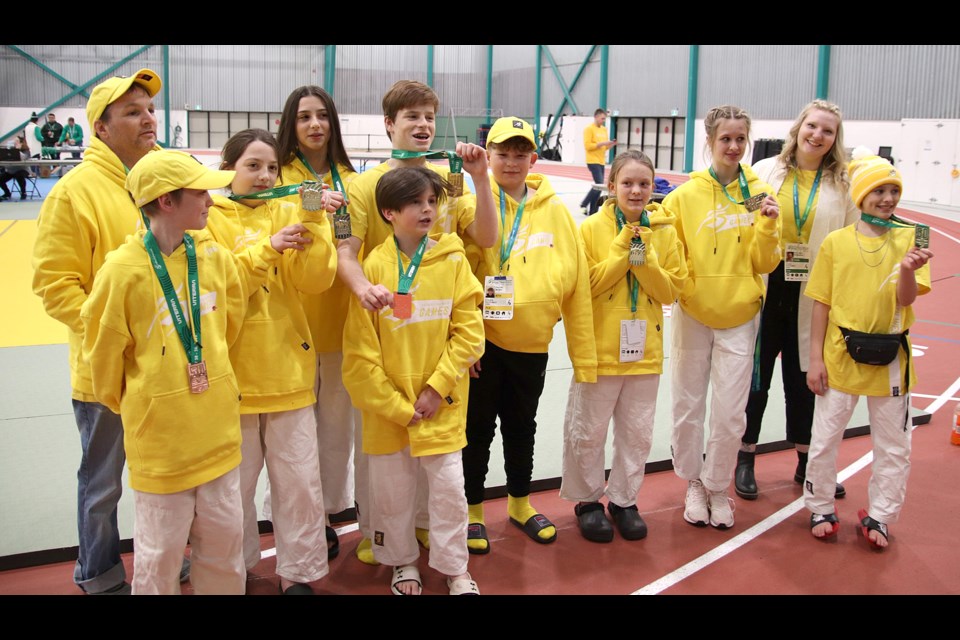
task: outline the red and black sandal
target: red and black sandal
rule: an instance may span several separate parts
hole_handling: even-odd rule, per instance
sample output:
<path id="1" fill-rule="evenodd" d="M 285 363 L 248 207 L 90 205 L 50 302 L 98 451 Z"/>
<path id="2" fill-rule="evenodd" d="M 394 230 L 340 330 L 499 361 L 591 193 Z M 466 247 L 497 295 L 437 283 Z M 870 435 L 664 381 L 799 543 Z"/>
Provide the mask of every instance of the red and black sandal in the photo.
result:
<path id="1" fill-rule="evenodd" d="M 810 524 L 811 534 L 814 528 L 821 524 L 828 523 L 833 527 L 822 536 L 813 536 L 823 540 L 831 538 L 838 533 L 840 526 L 839 520 L 836 513 L 824 514 L 811 513 Z"/>
<path id="2" fill-rule="evenodd" d="M 877 549 L 881 549 L 886 548 L 879 545 L 869 537 L 869 531 L 875 531 L 883 536 L 884 540 L 888 541 L 889 537 L 887 525 L 870 517 L 865 509 L 858 510 L 858 518 L 860 518 L 860 530 L 865 539 L 871 546 Z"/>

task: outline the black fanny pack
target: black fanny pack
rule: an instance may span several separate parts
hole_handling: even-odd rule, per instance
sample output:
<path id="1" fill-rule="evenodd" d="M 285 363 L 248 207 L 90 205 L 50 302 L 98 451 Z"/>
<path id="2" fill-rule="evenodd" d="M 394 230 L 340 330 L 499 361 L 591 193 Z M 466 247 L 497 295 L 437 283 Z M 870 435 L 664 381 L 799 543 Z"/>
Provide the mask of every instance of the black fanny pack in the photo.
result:
<path id="1" fill-rule="evenodd" d="M 847 351 L 854 361 L 863 364 L 883 366 L 891 363 L 897 356 L 901 345 L 906 351 L 909 347 L 906 338 L 908 331 L 896 334 L 881 334 L 867 333 L 839 327 L 843 337 Z"/>

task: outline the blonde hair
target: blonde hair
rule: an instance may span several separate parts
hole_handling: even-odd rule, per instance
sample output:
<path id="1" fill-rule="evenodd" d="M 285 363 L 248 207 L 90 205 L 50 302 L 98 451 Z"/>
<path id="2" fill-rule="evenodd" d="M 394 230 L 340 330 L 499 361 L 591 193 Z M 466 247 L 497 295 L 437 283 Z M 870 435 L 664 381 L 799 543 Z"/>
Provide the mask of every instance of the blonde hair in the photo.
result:
<path id="1" fill-rule="evenodd" d="M 712 144 L 721 120 L 732 119 L 745 121 L 748 141 L 747 148 L 744 152 L 745 155 L 750 146 L 751 117 L 746 110 L 734 105 L 722 105 L 710 109 L 704 119 L 704 125 L 707 136 L 707 143 L 703 153 L 705 158 L 708 150 L 712 154 Z"/>
<path id="2" fill-rule="evenodd" d="M 789 130 L 785 144 L 778 157 L 787 168 L 796 170 L 798 168 L 797 159 L 798 135 L 804 120 L 815 110 L 821 110 L 835 115 L 838 122 L 834 144 L 822 160 L 823 174 L 844 190 L 850 189 L 850 181 L 847 166 L 848 160 L 843 142 L 843 133 L 842 114 L 840 109 L 836 104 L 820 99 L 816 99 L 805 106 Z"/>

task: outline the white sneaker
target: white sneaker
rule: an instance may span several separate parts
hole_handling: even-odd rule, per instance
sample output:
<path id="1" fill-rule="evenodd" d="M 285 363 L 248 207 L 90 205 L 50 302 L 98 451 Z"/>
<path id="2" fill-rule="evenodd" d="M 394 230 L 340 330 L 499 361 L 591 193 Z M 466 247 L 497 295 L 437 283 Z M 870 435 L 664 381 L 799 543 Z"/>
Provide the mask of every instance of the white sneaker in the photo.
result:
<path id="1" fill-rule="evenodd" d="M 589 211 L 587 207 L 581 207 L 581 211 L 580 209 L 581 214 L 586 216 L 589 215 Z"/>
<path id="2" fill-rule="evenodd" d="M 685 520 L 693 525 L 702 527 L 706 526 L 709 520 L 709 515 L 707 501 L 707 492 L 699 479 L 688 482 L 688 487 L 685 499 L 685 508 L 683 516 Z"/>
<path id="3" fill-rule="evenodd" d="M 710 524 L 714 527 L 720 529 L 726 529 L 732 527 L 734 523 L 734 518 L 733 514 L 735 506 L 734 502 L 728 495 L 726 490 L 708 492 L 709 498 Z"/>

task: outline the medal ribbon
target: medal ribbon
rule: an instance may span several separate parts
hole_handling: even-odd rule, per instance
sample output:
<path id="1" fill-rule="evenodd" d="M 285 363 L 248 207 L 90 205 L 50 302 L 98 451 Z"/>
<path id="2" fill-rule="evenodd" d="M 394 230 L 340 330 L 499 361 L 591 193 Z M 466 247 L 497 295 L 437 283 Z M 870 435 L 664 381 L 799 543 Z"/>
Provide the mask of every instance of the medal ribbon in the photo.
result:
<path id="1" fill-rule="evenodd" d="M 639 291 L 639 282 L 634 276 L 632 272 L 628 269 L 627 275 L 628 285 L 630 293 L 631 307 L 632 313 L 636 314 Z M 618 234 L 626 224 L 626 219 L 619 206 L 615 206 L 615 211 L 617 227 Z M 641 213 L 640 225 L 649 227 L 649 220 L 645 210 Z M 632 245 L 635 240 L 631 240 Z"/>
<path id="2" fill-rule="evenodd" d="M 750 198 L 750 194 L 747 181 L 743 171 L 742 166 L 738 165 L 738 178 L 741 194 L 745 200 L 740 202 L 731 197 L 727 191 L 726 186 L 722 184 L 712 166 L 709 169 L 709 173 L 720 186 L 727 199 L 738 205 L 744 205 L 746 200 Z"/>
<path id="3" fill-rule="evenodd" d="M 921 223 L 914 224 L 901 219 L 894 215 L 891 215 L 889 219 L 885 219 L 861 212 L 861 220 L 874 225 L 889 228 L 894 228 L 898 227 L 905 228 L 926 227 L 927 225 L 919 224 Z"/>
<path id="4" fill-rule="evenodd" d="M 807 220 L 817 193 L 822 175 L 822 163 L 817 172 L 801 218 L 799 210 L 798 170 L 794 175 L 793 192 L 794 218 L 796 223 L 798 239 L 803 243 L 802 228 Z"/>
<path id="5" fill-rule="evenodd" d="M 403 294 L 408 293 L 418 271 L 425 249 L 428 240 L 428 236 L 424 235 L 420 242 L 416 251 L 410 260 L 410 265 L 405 271 L 403 267 L 402 256 L 398 241 L 394 235 L 395 244 L 397 248 L 399 277 L 398 280 L 398 293 Z"/>
<path id="6" fill-rule="evenodd" d="M 301 185 L 299 184 L 285 185 L 264 190 L 245 195 L 233 194 L 227 197 L 232 201 L 247 200 L 266 200 L 284 197 L 296 193 Z"/>
<path id="7" fill-rule="evenodd" d="M 194 241 L 190 235 L 184 234 L 183 240 L 185 247 L 187 262 L 189 299 L 193 328 L 192 332 L 185 318 L 178 298 L 171 281 L 160 250 L 152 231 L 147 230 L 144 236 L 144 245 L 150 258 L 153 269 L 161 285 L 176 330 L 190 363 L 196 364 L 202 361 L 200 303 L 198 269 Z"/>
<path id="8" fill-rule="evenodd" d="M 516 216 L 509 237 L 508 243 L 504 245 L 504 239 L 501 232 L 500 265 L 500 275 L 502 275 L 504 264 L 509 260 L 518 232 L 525 206 L 527 191 L 525 186 L 524 195 L 519 204 Z M 501 187 L 499 191 L 500 199 L 500 209 L 501 229 L 505 228 L 505 222 L 506 200 L 504 192 Z"/>
<path id="9" fill-rule="evenodd" d="M 335 163 L 331 162 L 330 169 L 334 190 L 338 191 L 346 196 L 346 192 Z M 297 156 L 305 166 L 318 181 L 322 182 L 322 176 L 319 176 L 299 150 L 295 151 Z M 347 213 L 346 205 L 338 209 L 335 215 L 343 215 Z"/>
<path id="10" fill-rule="evenodd" d="M 393 149 L 391 153 L 391 158 L 403 160 L 408 159 L 423 157 L 427 159 L 447 159 L 452 173 L 462 173 L 463 162 L 462 158 L 453 151 L 412 151 Z"/>

